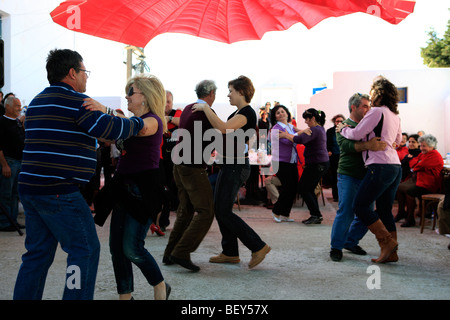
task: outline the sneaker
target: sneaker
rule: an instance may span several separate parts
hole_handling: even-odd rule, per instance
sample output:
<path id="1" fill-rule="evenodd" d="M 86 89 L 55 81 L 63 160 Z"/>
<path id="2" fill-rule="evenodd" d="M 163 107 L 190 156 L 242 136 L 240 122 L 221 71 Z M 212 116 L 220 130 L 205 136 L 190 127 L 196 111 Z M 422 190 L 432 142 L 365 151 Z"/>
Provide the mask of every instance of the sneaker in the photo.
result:
<path id="1" fill-rule="evenodd" d="M 338 262 L 341 261 L 343 254 L 342 255 L 342 250 L 337 249 L 333 248 L 331 248 L 330 254 L 330 258 L 334 261 Z"/>
<path id="2" fill-rule="evenodd" d="M 311 217 L 307 219 L 302 221 L 302 223 L 303 223 L 307 225 L 312 224 L 321 224 L 321 222 L 323 219 L 323 217 L 315 216 L 309 216 Z"/>
<path id="3" fill-rule="evenodd" d="M 280 216 L 281 221 L 284 222 L 294 222 L 294 219 L 292 219 L 286 216 Z"/>
<path id="4" fill-rule="evenodd" d="M 277 215 L 273 213 L 272 214 L 272 215 L 274 219 L 275 222 L 279 223 L 283 222 L 282 221 L 279 215 Z"/>

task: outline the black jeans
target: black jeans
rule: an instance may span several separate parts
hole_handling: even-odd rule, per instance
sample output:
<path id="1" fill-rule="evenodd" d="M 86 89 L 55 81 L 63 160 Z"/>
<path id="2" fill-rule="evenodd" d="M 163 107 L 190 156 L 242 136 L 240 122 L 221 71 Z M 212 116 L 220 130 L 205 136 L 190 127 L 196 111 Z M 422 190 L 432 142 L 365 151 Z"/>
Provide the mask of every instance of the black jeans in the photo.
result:
<path id="1" fill-rule="evenodd" d="M 322 216 L 320 211 L 318 202 L 317 197 L 315 193 L 315 189 L 323 175 L 326 173 L 330 165 L 328 161 L 323 163 L 311 164 L 307 164 L 304 168 L 302 175 L 299 182 L 299 192 L 306 204 L 310 212 L 311 216 L 321 217 Z"/>
<path id="2" fill-rule="evenodd" d="M 218 175 L 214 197 L 215 203 L 215 213 L 222 236 L 222 254 L 229 256 L 239 256 L 238 243 L 238 238 L 252 252 L 258 251 L 265 246 L 265 242 L 262 241 L 258 234 L 237 215 L 232 211 L 238 190 L 248 178 L 250 174 L 250 166 L 247 159 L 245 164 L 224 164 Z"/>

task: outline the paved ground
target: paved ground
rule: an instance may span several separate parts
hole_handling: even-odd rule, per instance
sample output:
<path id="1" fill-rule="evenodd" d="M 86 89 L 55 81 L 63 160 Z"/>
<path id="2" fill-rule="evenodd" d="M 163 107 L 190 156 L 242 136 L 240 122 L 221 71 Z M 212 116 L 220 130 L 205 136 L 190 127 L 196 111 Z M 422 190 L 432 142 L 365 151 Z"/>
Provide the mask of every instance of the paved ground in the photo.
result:
<path id="1" fill-rule="evenodd" d="M 295 205 L 292 215 L 296 222 L 275 224 L 271 217 L 271 212 L 264 207 L 241 205 L 241 212 L 235 205 L 235 211 L 273 248 L 264 261 L 252 271 L 247 268 L 251 253 L 242 245 L 240 254 L 241 263 L 237 265 L 221 265 L 208 263 L 209 257 L 220 252 L 220 234 L 216 221 L 200 246 L 191 259 L 202 268 L 199 273 L 193 273 L 176 265 L 170 266 L 161 265 L 163 274 L 172 287 L 171 299 L 180 300 L 347 300 L 405 300 L 416 299 L 423 300 L 450 299 L 450 251 L 447 247 L 450 239 L 431 230 L 429 220 L 423 235 L 418 228 L 398 228 L 400 262 L 388 264 L 375 265 L 369 260 L 379 254 L 379 248 L 373 235 L 369 232 L 362 241 L 361 246 L 368 252 L 368 256 L 358 256 L 345 251 L 342 262 L 332 262 L 329 257 L 330 231 L 338 204 L 327 199 L 326 206 L 320 205 L 324 219 L 321 225 L 306 226 L 300 222 L 309 216 L 306 206 L 301 208 L 301 202 Z M 24 247 L 24 238 L 14 232 L 0 232 L 0 300 L 10 300 Z M 95 295 L 95 300 L 113 300 L 117 299 L 108 243 L 108 224 L 97 228 L 102 248 Z M 61 298 L 65 278 L 66 254 L 59 249 L 48 276 L 44 296 L 45 300 L 57 300 Z M 145 245 L 160 263 L 168 239 L 170 228 L 164 238 L 149 234 Z M 153 298 L 153 292 L 138 269 L 135 267 L 135 298 L 141 300 Z M 379 288 L 369 289 L 368 284 L 379 283 Z M 325 190 L 325 195 L 329 196 L 330 190 Z M 19 218 L 23 223 L 23 213 Z M 171 222 L 176 218 L 172 214 Z M 379 281 L 375 281 L 377 274 Z"/>

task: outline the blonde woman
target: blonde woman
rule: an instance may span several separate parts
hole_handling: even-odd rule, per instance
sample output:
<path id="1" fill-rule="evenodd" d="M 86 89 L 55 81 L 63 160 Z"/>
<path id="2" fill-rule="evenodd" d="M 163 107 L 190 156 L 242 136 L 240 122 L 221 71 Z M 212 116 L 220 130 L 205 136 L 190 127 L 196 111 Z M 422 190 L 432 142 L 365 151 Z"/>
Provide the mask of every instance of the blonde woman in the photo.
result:
<path id="1" fill-rule="evenodd" d="M 153 257 L 144 246 L 147 233 L 151 224 L 156 218 L 162 207 L 163 189 L 160 180 L 159 170 L 160 148 L 163 133 L 167 128 L 164 113 L 166 101 L 166 94 L 163 85 L 154 75 L 140 74 L 130 79 L 126 86 L 128 110 L 144 121 L 144 127 L 138 136 L 123 141 L 123 149 L 117 165 L 117 169 L 111 184 L 104 187 L 109 197 L 99 194 L 103 198 L 114 204 L 110 228 L 110 248 L 119 297 L 122 300 L 132 299 L 133 285 L 133 279 L 132 262 L 138 267 L 154 290 L 154 299 L 167 299 L 170 292 L 170 286 L 166 284 L 158 265 Z M 105 111 L 105 107 L 93 101 L 86 101 L 93 108 Z"/>

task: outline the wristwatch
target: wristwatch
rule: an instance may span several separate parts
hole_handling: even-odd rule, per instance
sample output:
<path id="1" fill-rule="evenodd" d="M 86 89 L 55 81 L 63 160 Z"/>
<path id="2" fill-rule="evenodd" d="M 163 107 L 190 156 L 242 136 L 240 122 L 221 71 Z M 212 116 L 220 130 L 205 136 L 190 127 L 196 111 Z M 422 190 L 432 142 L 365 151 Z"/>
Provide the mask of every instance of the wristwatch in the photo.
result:
<path id="1" fill-rule="evenodd" d="M 118 114 L 118 112 L 114 109 L 107 107 L 106 108 L 106 113 L 109 115 L 113 116 L 117 116 Z"/>

